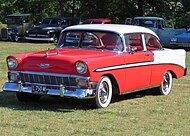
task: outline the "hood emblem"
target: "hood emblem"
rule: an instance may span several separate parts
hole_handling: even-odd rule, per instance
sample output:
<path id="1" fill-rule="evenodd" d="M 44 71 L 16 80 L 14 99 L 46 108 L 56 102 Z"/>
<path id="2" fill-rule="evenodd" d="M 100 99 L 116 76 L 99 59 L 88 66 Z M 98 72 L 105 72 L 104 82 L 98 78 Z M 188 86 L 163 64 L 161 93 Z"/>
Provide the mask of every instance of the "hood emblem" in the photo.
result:
<path id="1" fill-rule="evenodd" d="M 47 68 L 50 68 L 51 67 L 50 64 L 46 64 L 42 63 L 41 64 L 37 64 L 37 66 L 41 67 L 39 68 L 45 68 L 43 69 Z"/>

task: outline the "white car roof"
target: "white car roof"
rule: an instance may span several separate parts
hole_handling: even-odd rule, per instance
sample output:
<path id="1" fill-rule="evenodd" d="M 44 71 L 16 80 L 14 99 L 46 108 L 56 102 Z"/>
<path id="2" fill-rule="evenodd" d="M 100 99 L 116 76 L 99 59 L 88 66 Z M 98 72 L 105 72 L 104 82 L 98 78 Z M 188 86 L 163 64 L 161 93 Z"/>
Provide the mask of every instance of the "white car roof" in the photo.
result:
<path id="1" fill-rule="evenodd" d="M 121 35 L 125 34 L 134 33 L 146 33 L 151 34 L 155 36 L 159 39 L 159 37 L 151 30 L 147 28 L 139 26 L 130 25 L 114 24 L 83 24 L 81 25 L 77 25 L 68 27 L 63 30 L 63 31 L 74 30 L 84 30 L 101 31 L 108 31 L 117 33 Z"/>

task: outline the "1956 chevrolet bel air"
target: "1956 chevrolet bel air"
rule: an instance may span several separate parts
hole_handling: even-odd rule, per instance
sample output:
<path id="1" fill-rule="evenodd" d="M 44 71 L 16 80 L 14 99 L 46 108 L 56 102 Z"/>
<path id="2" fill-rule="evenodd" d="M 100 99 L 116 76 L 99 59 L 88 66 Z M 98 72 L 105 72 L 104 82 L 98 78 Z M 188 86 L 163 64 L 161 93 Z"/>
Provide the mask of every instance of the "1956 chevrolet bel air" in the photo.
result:
<path id="1" fill-rule="evenodd" d="M 8 75 L 8 82 L 4 83 L 3 90 L 6 92 L 16 92 L 16 95 L 19 101 L 30 101 L 39 100 L 42 95 L 54 95 L 62 97 L 66 97 L 89 98 L 93 99 L 94 104 L 99 108 L 104 108 L 109 105 L 114 94 L 121 95 L 128 92 L 145 89 L 151 87 L 157 87 L 158 92 L 163 95 L 167 95 L 171 92 L 172 84 L 172 78 L 180 78 L 186 74 L 186 66 L 185 62 L 186 54 L 185 50 L 181 49 L 175 50 L 162 48 L 159 42 L 159 38 L 152 30 L 138 26 L 108 24 L 92 24 L 88 25 L 78 25 L 65 28 L 61 33 L 58 44 L 55 49 L 50 49 L 43 51 L 24 53 L 11 55 L 7 57 Z"/>

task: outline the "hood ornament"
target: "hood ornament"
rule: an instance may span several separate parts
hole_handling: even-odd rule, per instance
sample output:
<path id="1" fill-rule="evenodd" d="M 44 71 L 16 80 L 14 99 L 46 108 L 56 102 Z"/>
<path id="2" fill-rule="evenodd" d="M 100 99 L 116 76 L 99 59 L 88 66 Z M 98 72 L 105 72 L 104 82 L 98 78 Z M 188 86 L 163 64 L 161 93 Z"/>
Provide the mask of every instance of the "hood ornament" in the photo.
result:
<path id="1" fill-rule="evenodd" d="M 44 68 L 42 69 L 53 67 L 49 65 L 51 64 L 47 64 L 41 63 L 42 64 L 37 64 L 37 66 L 39 66 L 40 68 Z"/>

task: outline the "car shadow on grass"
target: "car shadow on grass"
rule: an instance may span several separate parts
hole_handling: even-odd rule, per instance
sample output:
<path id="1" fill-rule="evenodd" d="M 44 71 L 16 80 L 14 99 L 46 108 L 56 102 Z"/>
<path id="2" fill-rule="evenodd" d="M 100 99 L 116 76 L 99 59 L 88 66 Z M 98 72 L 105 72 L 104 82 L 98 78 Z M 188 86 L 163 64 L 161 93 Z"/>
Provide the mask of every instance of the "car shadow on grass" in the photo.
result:
<path id="1" fill-rule="evenodd" d="M 46 96 L 41 97 L 40 101 L 36 102 L 19 102 L 17 99 L 15 94 L 13 93 L 0 93 L 0 98 L 1 102 L 0 103 L 0 107 L 13 109 L 14 110 L 18 110 L 41 111 L 47 111 L 66 112 L 73 112 L 77 110 L 90 110 L 95 109 L 94 105 L 92 104 L 92 100 L 85 99 L 69 98 L 54 97 Z M 151 95 L 152 96 L 157 95 L 154 89 L 147 89 L 149 90 L 140 91 L 132 93 L 126 94 L 119 96 L 113 96 L 113 98 L 111 104 L 125 100 L 127 101 L 129 99 L 134 99 Z"/>
<path id="2" fill-rule="evenodd" d="M 111 104 L 112 103 L 119 102 L 125 100 L 131 99 L 135 99 L 144 97 L 149 96 L 157 96 L 159 95 L 159 91 L 158 86 L 157 88 L 153 88 L 139 91 L 127 93 L 126 94 L 113 96 Z"/>
<path id="3" fill-rule="evenodd" d="M 48 96 L 43 96 L 39 101 L 35 102 L 19 102 L 17 99 L 15 94 L 13 93 L 0 93 L 0 98 L 1 102 L 0 103 L 0 107 L 9 108 L 15 110 L 28 110 L 33 111 L 31 110 L 38 111 L 48 111 L 65 112 L 71 112 L 77 110 L 84 110 L 88 109 L 88 108 L 81 99 L 71 98 L 52 97 Z"/>

